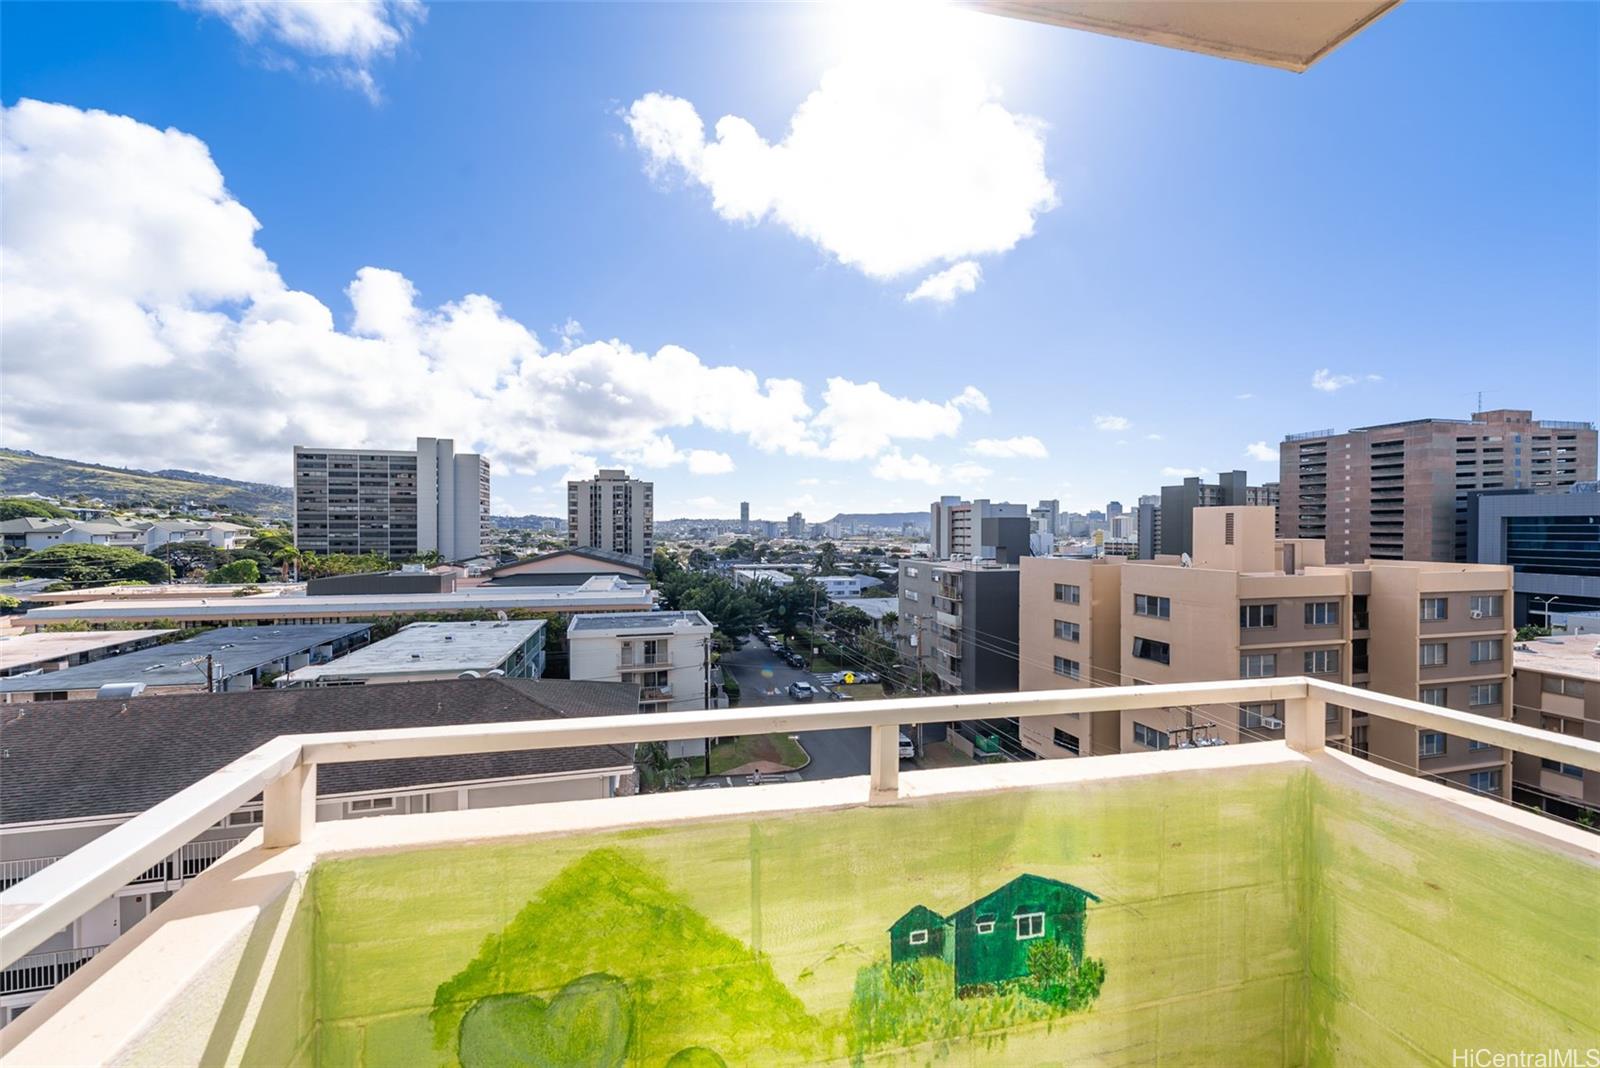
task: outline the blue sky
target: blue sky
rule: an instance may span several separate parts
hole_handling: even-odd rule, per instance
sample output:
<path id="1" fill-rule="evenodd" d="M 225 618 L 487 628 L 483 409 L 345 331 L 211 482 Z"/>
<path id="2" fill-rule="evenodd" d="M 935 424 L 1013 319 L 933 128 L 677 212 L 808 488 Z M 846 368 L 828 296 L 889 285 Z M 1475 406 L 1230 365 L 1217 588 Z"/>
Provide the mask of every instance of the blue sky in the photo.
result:
<path id="1" fill-rule="evenodd" d="M 1303 76 L 973 13 L 939 14 L 925 53 L 894 47 L 914 14 L 864 22 L 823 7 L 463 3 L 371 8 L 390 44 L 286 40 L 270 26 L 248 26 L 222 5 L 6 3 L 0 11 L 0 93 L 6 106 L 5 443 L 78 458 L 288 481 L 292 443 L 401 445 L 418 434 L 453 435 L 492 456 L 498 509 L 557 512 L 560 479 L 595 462 L 625 464 L 657 482 L 658 516 L 758 514 L 919 509 L 942 492 L 1088 508 L 1154 491 L 1181 469 L 1247 468 L 1258 481 L 1274 477 L 1276 443 L 1287 431 L 1469 413 L 1476 399 L 1557 419 L 1596 419 L 1600 405 L 1599 6 L 1587 4 L 1404 4 Z M 733 114 L 775 144 L 828 70 L 841 107 L 817 114 L 808 151 L 706 154 L 671 124 L 689 106 L 708 127 Z M 930 118 L 894 86 L 967 85 L 978 95 Z M 926 279 L 963 263 L 982 280 L 947 300 L 906 298 Z"/>

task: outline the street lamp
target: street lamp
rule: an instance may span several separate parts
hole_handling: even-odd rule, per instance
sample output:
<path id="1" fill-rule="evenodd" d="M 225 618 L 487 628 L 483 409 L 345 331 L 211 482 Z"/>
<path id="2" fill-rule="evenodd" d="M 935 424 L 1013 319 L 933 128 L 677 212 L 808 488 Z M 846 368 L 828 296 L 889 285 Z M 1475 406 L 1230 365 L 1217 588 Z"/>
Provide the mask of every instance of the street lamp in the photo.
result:
<path id="1" fill-rule="evenodd" d="M 1538 597 L 1530 595 L 1530 600 L 1536 602 L 1542 600 L 1544 604 L 1545 629 L 1552 630 L 1550 608 L 1551 604 L 1554 600 L 1558 599 L 1558 595 L 1553 595 L 1542 599 Z"/>

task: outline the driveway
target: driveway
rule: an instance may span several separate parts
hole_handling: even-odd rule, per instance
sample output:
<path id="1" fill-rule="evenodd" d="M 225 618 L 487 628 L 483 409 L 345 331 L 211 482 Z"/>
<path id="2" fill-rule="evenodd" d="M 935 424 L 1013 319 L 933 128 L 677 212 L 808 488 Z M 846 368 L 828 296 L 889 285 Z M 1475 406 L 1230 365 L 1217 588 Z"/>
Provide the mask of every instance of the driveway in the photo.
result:
<path id="1" fill-rule="evenodd" d="M 741 689 L 740 708 L 763 705 L 800 705 L 787 696 L 787 687 L 794 681 L 806 681 L 819 688 L 825 679 L 790 667 L 756 638 L 748 638 L 738 651 L 725 653 L 720 661 L 724 671 L 733 674 Z M 811 757 L 811 763 L 799 773 L 802 779 L 809 780 L 868 775 L 870 768 L 869 729 L 864 727 L 799 733 L 798 738 Z M 814 703 L 827 704 L 826 694 L 819 692 Z M 915 767 L 910 761 L 901 761 L 903 770 Z"/>

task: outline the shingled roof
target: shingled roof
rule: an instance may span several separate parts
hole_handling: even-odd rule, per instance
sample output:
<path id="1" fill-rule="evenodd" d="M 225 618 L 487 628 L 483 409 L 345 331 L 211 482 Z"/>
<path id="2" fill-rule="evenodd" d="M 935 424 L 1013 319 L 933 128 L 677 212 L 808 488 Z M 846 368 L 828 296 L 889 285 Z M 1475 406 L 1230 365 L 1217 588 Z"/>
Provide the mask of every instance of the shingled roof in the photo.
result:
<path id="1" fill-rule="evenodd" d="M 139 813 L 273 738 L 287 734 L 618 715 L 638 712 L 638 686 L 624 683 L 496 678 L 379 685 L 144 696 L 131 699 L 28 703 L 0 706 L 0 825 Z M 319 796 L 389 790 L 425 785 L 632 767 L 632 744 L 336 764 L 318 768 Z"/>

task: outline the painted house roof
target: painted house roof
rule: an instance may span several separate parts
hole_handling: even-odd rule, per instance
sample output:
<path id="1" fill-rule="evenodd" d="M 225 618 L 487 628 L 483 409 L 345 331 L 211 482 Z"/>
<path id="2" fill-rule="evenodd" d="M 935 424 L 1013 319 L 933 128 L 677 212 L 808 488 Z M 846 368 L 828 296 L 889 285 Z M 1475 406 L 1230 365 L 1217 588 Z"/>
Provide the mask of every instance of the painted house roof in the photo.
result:
<path id="1" fill-rule="evenodd" d="M 1101 899 L 1095 894 L 1069 883 L 1029 873 L 1024 873 L 975 900 L 964 908 L 951 915 L 951 921 L 959 924 L 971 921 L 978 915 L 987 913 L 997 897 L 1047 893 L 1064 891 L 1097 902 Z"/>
<path id="2" fill-rule="evenodd" d="M 919 928 L 944 926 L 950 923 L 949 919 L 924 905 L 919 904 L 914 906 L 892 924 L 888 930 L 894 932 L 909 927 Z"/>

